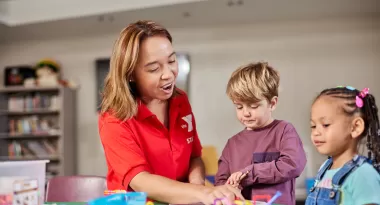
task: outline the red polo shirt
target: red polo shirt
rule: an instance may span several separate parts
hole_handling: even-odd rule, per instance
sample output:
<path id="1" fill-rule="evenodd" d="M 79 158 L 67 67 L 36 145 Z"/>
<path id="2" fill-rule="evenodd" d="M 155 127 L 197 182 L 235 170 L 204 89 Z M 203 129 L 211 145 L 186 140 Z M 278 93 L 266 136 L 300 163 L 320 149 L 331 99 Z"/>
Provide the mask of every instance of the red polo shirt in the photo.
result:
<path id="1" fill-rule="evenodd" d="M 136 116 L 124 122 L 107 113 L 100 115 L 98 127 L 105 154 L 108 168 L 107 179 L 107 186 L 109 190 L 122 189 L 133 191 L 129 186 L 131 179 L 140 172 L 144 171 L 179 181 L 187 182 L 190 162 L 191 157 L 201 157 L 201 152 L 202 148 L 197 133 L 196 126 L 192 110 L 185 92 L 181 92 L 171 99 L 169 105 L 169 128 L 168 130 L 144 104 L 139 103 L 138 112 Z"/>

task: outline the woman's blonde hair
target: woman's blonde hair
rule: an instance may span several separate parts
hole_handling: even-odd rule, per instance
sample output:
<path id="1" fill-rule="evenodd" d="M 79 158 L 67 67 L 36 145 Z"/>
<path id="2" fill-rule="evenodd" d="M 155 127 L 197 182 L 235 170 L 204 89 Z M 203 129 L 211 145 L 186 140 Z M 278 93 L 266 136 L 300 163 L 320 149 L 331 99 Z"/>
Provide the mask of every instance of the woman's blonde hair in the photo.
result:
<path id="1" fill-rule="evenodd" d="M 110 68 L 104 82 L 104 89 L 102 94 L 101 113 L 107 112 L 111 111 L 114 116 L 121 120 L 126 120 L 136 115 L 138 106 L 136 100 L 136 96 L 137 90 L 132 86 L 130 81 L 136 67 L 137 62 L 139 59 L 139 49 L 142 41 L 149 37 L 156 36 L 164 36 L 172 43 L 172 38 L 167 29 L 153 21 L 138 21 L 131 24 L 122 30 L 114 45 L 110 62 Z"/>

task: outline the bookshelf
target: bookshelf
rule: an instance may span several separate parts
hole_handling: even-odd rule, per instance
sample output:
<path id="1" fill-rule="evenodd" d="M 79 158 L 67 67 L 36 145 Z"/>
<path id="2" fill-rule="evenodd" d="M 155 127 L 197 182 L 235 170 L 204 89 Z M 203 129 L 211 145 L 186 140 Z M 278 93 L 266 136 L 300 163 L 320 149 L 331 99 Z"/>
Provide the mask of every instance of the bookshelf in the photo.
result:
<path id="1" fill-rule="evenodd" d="M 0 161 L 45 159 L 50 160 L 46 170 L 48 179 L 53 176 L 76 175 L 76 169 L 76 90 L 66 87 L 59 86 L 55 87 L 35 87 L 11 86 L 9 87 L 0 87 Z"/>

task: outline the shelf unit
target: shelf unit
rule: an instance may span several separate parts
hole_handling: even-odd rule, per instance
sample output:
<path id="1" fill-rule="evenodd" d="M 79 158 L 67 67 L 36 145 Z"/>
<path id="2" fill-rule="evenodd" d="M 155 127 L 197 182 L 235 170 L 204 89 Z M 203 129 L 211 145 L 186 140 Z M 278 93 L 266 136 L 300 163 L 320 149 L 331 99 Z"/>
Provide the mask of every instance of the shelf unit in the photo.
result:
<path id="1" fill-rule="evenodd" d="M 0 161 L 9 161 L 45 159 L 50 160 L 47 166 L 47 179 L 53 176 L 76 175 L 76 170 L 76 90 L 66 87 L 61 86 L 53 87 L 36 87 L 11 86 L 7 87 L 0 87 Z M 41 122 L 45 122 L 43 126 Z"/>

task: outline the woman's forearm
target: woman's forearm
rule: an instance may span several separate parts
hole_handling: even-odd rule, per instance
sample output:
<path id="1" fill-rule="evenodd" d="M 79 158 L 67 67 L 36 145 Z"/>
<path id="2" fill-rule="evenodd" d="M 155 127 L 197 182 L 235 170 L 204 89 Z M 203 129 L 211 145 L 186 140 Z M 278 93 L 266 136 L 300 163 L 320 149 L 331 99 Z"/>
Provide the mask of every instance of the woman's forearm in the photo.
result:
<path id="1" fill-rule="evenodd" d="M 207 191 L 204 190 L 204 186 L 200 185 L 185 183 L 180 182 L 156 175 L 145 172 L 141 172 L 134 177 L 130 182 L 130 186 L 134 191 L 141 192 L 146 192 L 149 198 L 159 201 L 172 204 L 186 204 L 197 203 L 201 201 L 202 194 Z"/>
<path id="2" fill-rule="evenodd" d="M 205 167 L 203 162 L 201 158 L 199 157 L 191 159 L 190 164 L 189 175 L 188 179 L 190 183 L 194 184 L 205 185 Z"/>

